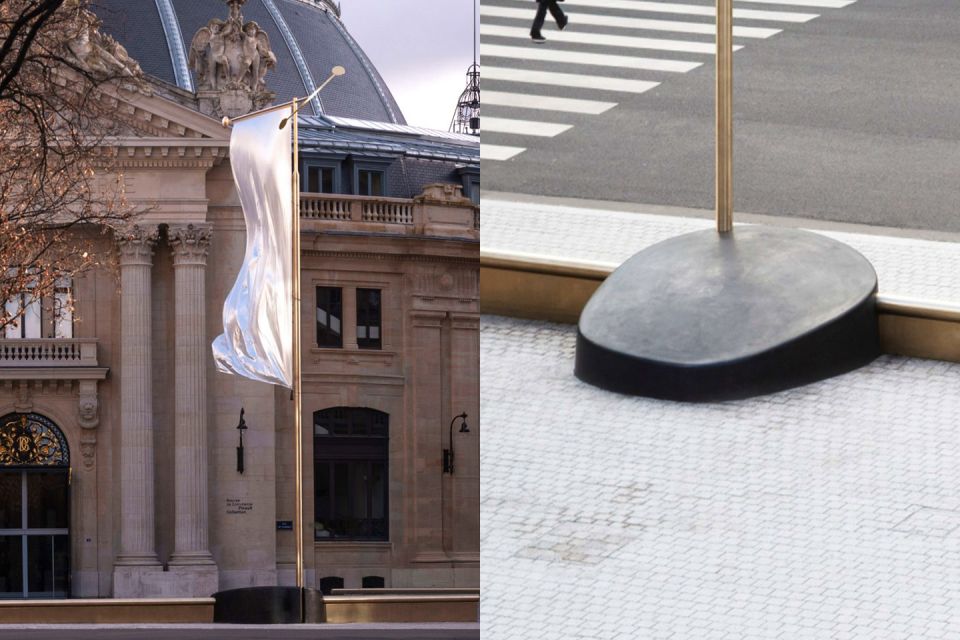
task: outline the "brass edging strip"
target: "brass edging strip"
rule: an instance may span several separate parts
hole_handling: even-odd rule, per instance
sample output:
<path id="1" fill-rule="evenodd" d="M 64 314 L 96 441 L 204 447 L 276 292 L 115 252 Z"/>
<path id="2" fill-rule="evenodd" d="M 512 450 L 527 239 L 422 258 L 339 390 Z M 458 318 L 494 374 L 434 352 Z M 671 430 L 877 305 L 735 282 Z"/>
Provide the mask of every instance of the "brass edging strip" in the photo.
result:
<path id="1" fill-rule="evenodd" d="M 482 250 L 480 282 L 482 313 L 571 324 L 576 323 L 583 307 L 601 283 L 614 269 L 616 265 L 570 260 L 561 260 L 533 254 Z M 956 362 L 960 362 L 960 305 L 939 301 L 923 300 L 878 293 L 876 298 L 882 350 L 886 353 Z"/>

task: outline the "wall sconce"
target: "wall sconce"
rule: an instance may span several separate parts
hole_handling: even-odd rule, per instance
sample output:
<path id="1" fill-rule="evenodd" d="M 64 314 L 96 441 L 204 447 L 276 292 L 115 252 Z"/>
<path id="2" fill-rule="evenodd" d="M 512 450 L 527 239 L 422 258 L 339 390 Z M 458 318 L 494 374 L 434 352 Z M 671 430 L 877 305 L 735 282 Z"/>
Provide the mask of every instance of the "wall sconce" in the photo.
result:
<path id="1" fill-rule="evenodd" d="M 237 427 L 240 433 L 239 445 L 237 448 L 237 469 L 238 473 L 243 474 L 244 470 L 244 457 L 243 434 L 244 430 L 248 428 L 244 419 L 244 410 L 242 406 L 241 410 L 239 423 Z"/>
<path id="2" fill-rule="evenodd" d="M 443 449 L 443 461 L 442 472 L 445 473 L 453 474 L 454 470 L 454 442 L 452 438 L 452 429 L 455 422 L 459 419 L 462 421 L 459 433 L 467 433 L 469 430 L 466 419 L 469 415 L 465 412 L 452 418 L 449 428 L 449 433 L 448 435 L 449 449 Z"/>

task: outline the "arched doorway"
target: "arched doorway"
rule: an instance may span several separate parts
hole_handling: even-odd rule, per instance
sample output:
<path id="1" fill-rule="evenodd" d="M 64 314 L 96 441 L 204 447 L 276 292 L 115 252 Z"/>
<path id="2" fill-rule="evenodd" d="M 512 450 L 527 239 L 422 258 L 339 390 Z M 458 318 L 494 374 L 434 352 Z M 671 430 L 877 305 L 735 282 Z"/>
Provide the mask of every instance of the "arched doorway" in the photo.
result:
<path id="1" fill-rule="evenodd" d="M 68 444 L 61 430 L 46 417 L 33 413 L 21 414 L 15 413 L 0 417 L 0 599 L 32 598 L 64 598 L 69 596 L 69 493 L 70 469 Z"/>

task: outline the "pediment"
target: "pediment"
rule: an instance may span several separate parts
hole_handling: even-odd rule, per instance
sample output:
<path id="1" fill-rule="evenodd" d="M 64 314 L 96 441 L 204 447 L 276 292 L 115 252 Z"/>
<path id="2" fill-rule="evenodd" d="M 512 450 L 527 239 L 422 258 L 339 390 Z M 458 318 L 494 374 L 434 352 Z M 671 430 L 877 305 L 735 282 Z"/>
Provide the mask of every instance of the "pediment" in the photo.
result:
<path id="1" fill-rule="evenodd" d="M 177 100 L 155 92 L 151 95 L 136 94 L 120 95 L 111 91 L 104 91 L 102 99 L 106 101 L 125 133 L 124 137 L 163 138 L 174 138 L 184 142 L 204 140 L 209 141 L 220 141 L 227 145 L 229 139 L 229 130 L 225 128 L 216 120 L 183 103 L 188 100 Z"/>
<path id="2" fill-rule="evenodd" d="M 147 77 L 147 86 L 139 91 L 114 85 L 103 85 L 95 89 L 90 97 L 98 102 L 109 115 L 113 125 L 118 125 L 118 134 L 114 137 L 120 144 L 140 138 L 147 139 L 172 138 L 184 145 L 199 142 L 221 142 L 226 146 L 229 141 L 229 131 L 216 120 L 199 112 L 195 95 Z M 71 88 L 71 71 L 61 72 L 59 84 L 67 91 Z"/>

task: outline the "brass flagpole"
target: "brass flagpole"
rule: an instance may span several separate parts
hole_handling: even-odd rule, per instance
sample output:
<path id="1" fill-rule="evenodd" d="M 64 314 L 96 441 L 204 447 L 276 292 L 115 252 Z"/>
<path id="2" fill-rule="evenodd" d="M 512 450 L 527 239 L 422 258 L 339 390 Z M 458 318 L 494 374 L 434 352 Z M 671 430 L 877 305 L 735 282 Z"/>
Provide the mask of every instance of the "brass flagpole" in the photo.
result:
<path id="1" fill-rule="evenodd" d="M 293 179 L 293 240 L 292 244 L 293 260 L 293 388 L 295 445 L 295 481 L 296 503 L 294 528 L 296 533 L 296 586 L 302 588 L 304 584 L 304 551 L 302 453 L 301 353 L 300 338 L 301 325 L 300 256 L 300 186 L 298 140 L 298 98 L 293 98 L 291 112 L 293 144 Z"/>
<path id="2" fill-rule="evenodd" d="M 718 232 L 722 234 L 732 231 L 733 225 L 733 124 L 732 113 L 733 93 L 732 0 L 716 0 L 716 26 L 717 30 L 716 51 L 716 219 Z"/>
<path id="3" fill-rule="evenodd" d="M 293 282 L 292 291 L 293 315 L 293 381 L 292 398 L 294 405 L 295 492 L 295 515 L 294 522 L 296 553 L 296 586 L 304 588 L 304 541 L 303 502 L 303 449 L 301 383 L 301 273 L 300 260 L 301 256 L 300 233 L 300 191 L 298 123 L 297 113 L 300 107 L 311 100 L 334 78 L 345 74 L 344 67 L 337 65 L 331 69 L 331 75 L 305 99 L 295 98 L 291 101 L 232 118 L 223 117 L 222 124 L 226 128 L 238 121 L 290 106 L 291 114 L 282 120 L 279 126 L 281 130 L 292 120 L 292 186 L 293 214 L 291 251 L 292 255 Z"/>

